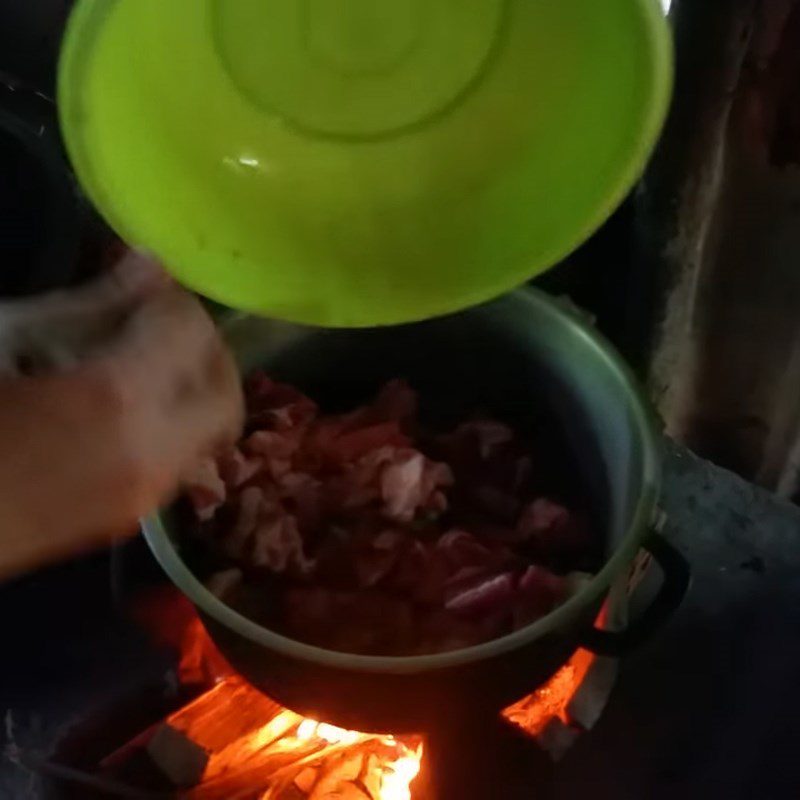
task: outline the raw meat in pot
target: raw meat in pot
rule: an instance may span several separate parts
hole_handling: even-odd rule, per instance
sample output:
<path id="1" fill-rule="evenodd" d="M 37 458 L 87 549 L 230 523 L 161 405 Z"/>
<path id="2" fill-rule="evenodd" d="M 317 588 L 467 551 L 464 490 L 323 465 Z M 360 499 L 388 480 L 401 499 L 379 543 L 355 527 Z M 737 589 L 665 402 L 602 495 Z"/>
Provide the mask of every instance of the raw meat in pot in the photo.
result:
<path id="1" fill-rule="evenodd" d="M 543 494 L 533 482 L 532 449 L 508 424 L 489 418 L 473 418 L 445 434 L 426 429 L 419 419 L 417 394 L 401 380 L 390 381 L 371 403 L 344 414 L 324 414 L 304 394 L 257 371 L 246 382 L 248 417 L 245 436 L 236 448 L 199 465 L 187 488 L 204 542 L 220 565 L 208 586 L 235 606 L 237 597 L 265 598 L 260 621 L 288 636 L 326 648 L 373 655 L 414 655 L 472 646 L 525 626 L 548 614 L 586 581 L 566 574 L 585 568 L 592 547 L 586 512 Z"/>

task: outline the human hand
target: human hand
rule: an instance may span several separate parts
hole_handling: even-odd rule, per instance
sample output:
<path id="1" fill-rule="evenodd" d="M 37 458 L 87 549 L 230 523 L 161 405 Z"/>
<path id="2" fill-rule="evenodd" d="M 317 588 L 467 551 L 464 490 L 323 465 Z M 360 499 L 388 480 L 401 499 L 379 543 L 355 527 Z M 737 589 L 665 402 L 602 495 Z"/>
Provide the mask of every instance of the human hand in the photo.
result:
<path id="1" fill-rule="evenodd" d="M 15 342 L 16 348 L 5 349 L 34 372 L 26 376 L 0 375 L 0 577 L 91 547 L 133 528 L 138 517 L 155 509 L 176 491 L 181 478 L 202 457 L 236 439 L 242 426 L 243 406 L 238 373 L 211 320 L 194 297 L 162 278 L 149 262 L 136 255 L 127 256 L 112 275 L 85 289 L 19 304 L 6 317 L 17 325 L 0 325 L 0 338 Z M 39 333 L 24 335 L 20 318 L 39 317 Z"/>

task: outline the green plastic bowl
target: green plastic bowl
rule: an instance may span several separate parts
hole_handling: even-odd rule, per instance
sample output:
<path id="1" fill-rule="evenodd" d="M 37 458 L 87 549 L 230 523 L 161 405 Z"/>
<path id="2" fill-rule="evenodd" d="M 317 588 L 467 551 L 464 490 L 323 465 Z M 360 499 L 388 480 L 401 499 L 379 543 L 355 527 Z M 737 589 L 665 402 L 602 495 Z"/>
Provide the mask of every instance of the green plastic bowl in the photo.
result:
<path id="1" fill-rule="evenodd" d="M 132 244 L 158 255 L 179 281 L 223 304 L 293 321 L 330 326 L 363 326 L 416 320 L 460 309 L 500 294 L 553 265 L 587 238 L 618 205 L 640 174 L 659 133 L 669 101 L 672 71 L 671 41 L 659 0 L 79 0 L 70 21 L 60 63 L 59 107 L 67 147 L 81 183 L 112 226 Z"/>

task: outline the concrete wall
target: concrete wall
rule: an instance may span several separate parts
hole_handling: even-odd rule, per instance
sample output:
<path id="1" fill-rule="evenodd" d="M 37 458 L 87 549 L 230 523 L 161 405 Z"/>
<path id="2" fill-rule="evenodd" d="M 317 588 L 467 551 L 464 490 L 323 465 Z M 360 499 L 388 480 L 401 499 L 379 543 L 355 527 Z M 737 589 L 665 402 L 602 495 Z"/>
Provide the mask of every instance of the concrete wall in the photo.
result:
<path id="1" fill-rule="evenodd" d="M 653 316 L 657 323 L 651 356 L 651 385 L 670 433 L 705 456 L 789 497 L 797 491 L 800 456 L 800 4 L 795 0 L 681 0 L 674 9 L 679 63 L 675 101 L 669 125 L 646 179 L 640 201 L 641 263 L 654 277 Z"/>

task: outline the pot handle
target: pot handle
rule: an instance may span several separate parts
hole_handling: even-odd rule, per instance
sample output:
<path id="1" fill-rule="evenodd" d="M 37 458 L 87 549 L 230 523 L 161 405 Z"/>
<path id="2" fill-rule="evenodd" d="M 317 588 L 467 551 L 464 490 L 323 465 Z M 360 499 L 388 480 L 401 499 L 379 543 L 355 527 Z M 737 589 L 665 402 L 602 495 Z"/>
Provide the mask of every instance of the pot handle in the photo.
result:
<path id="1" fill-rule="evenodd" d="M 642 643 L 676 611 L 685 597 L 691 582 L 691 572 L 689 564 L 682 554 L 675 548 L 659 533 L 652 533 L 643 546 L 663 572 L 662 584 L 656 596 L 645 611 L 623 631 L 605 631 L 593 626 L 583 637 L 582 646 L 595 654 L 603 656 L 620 657 Z"/>

